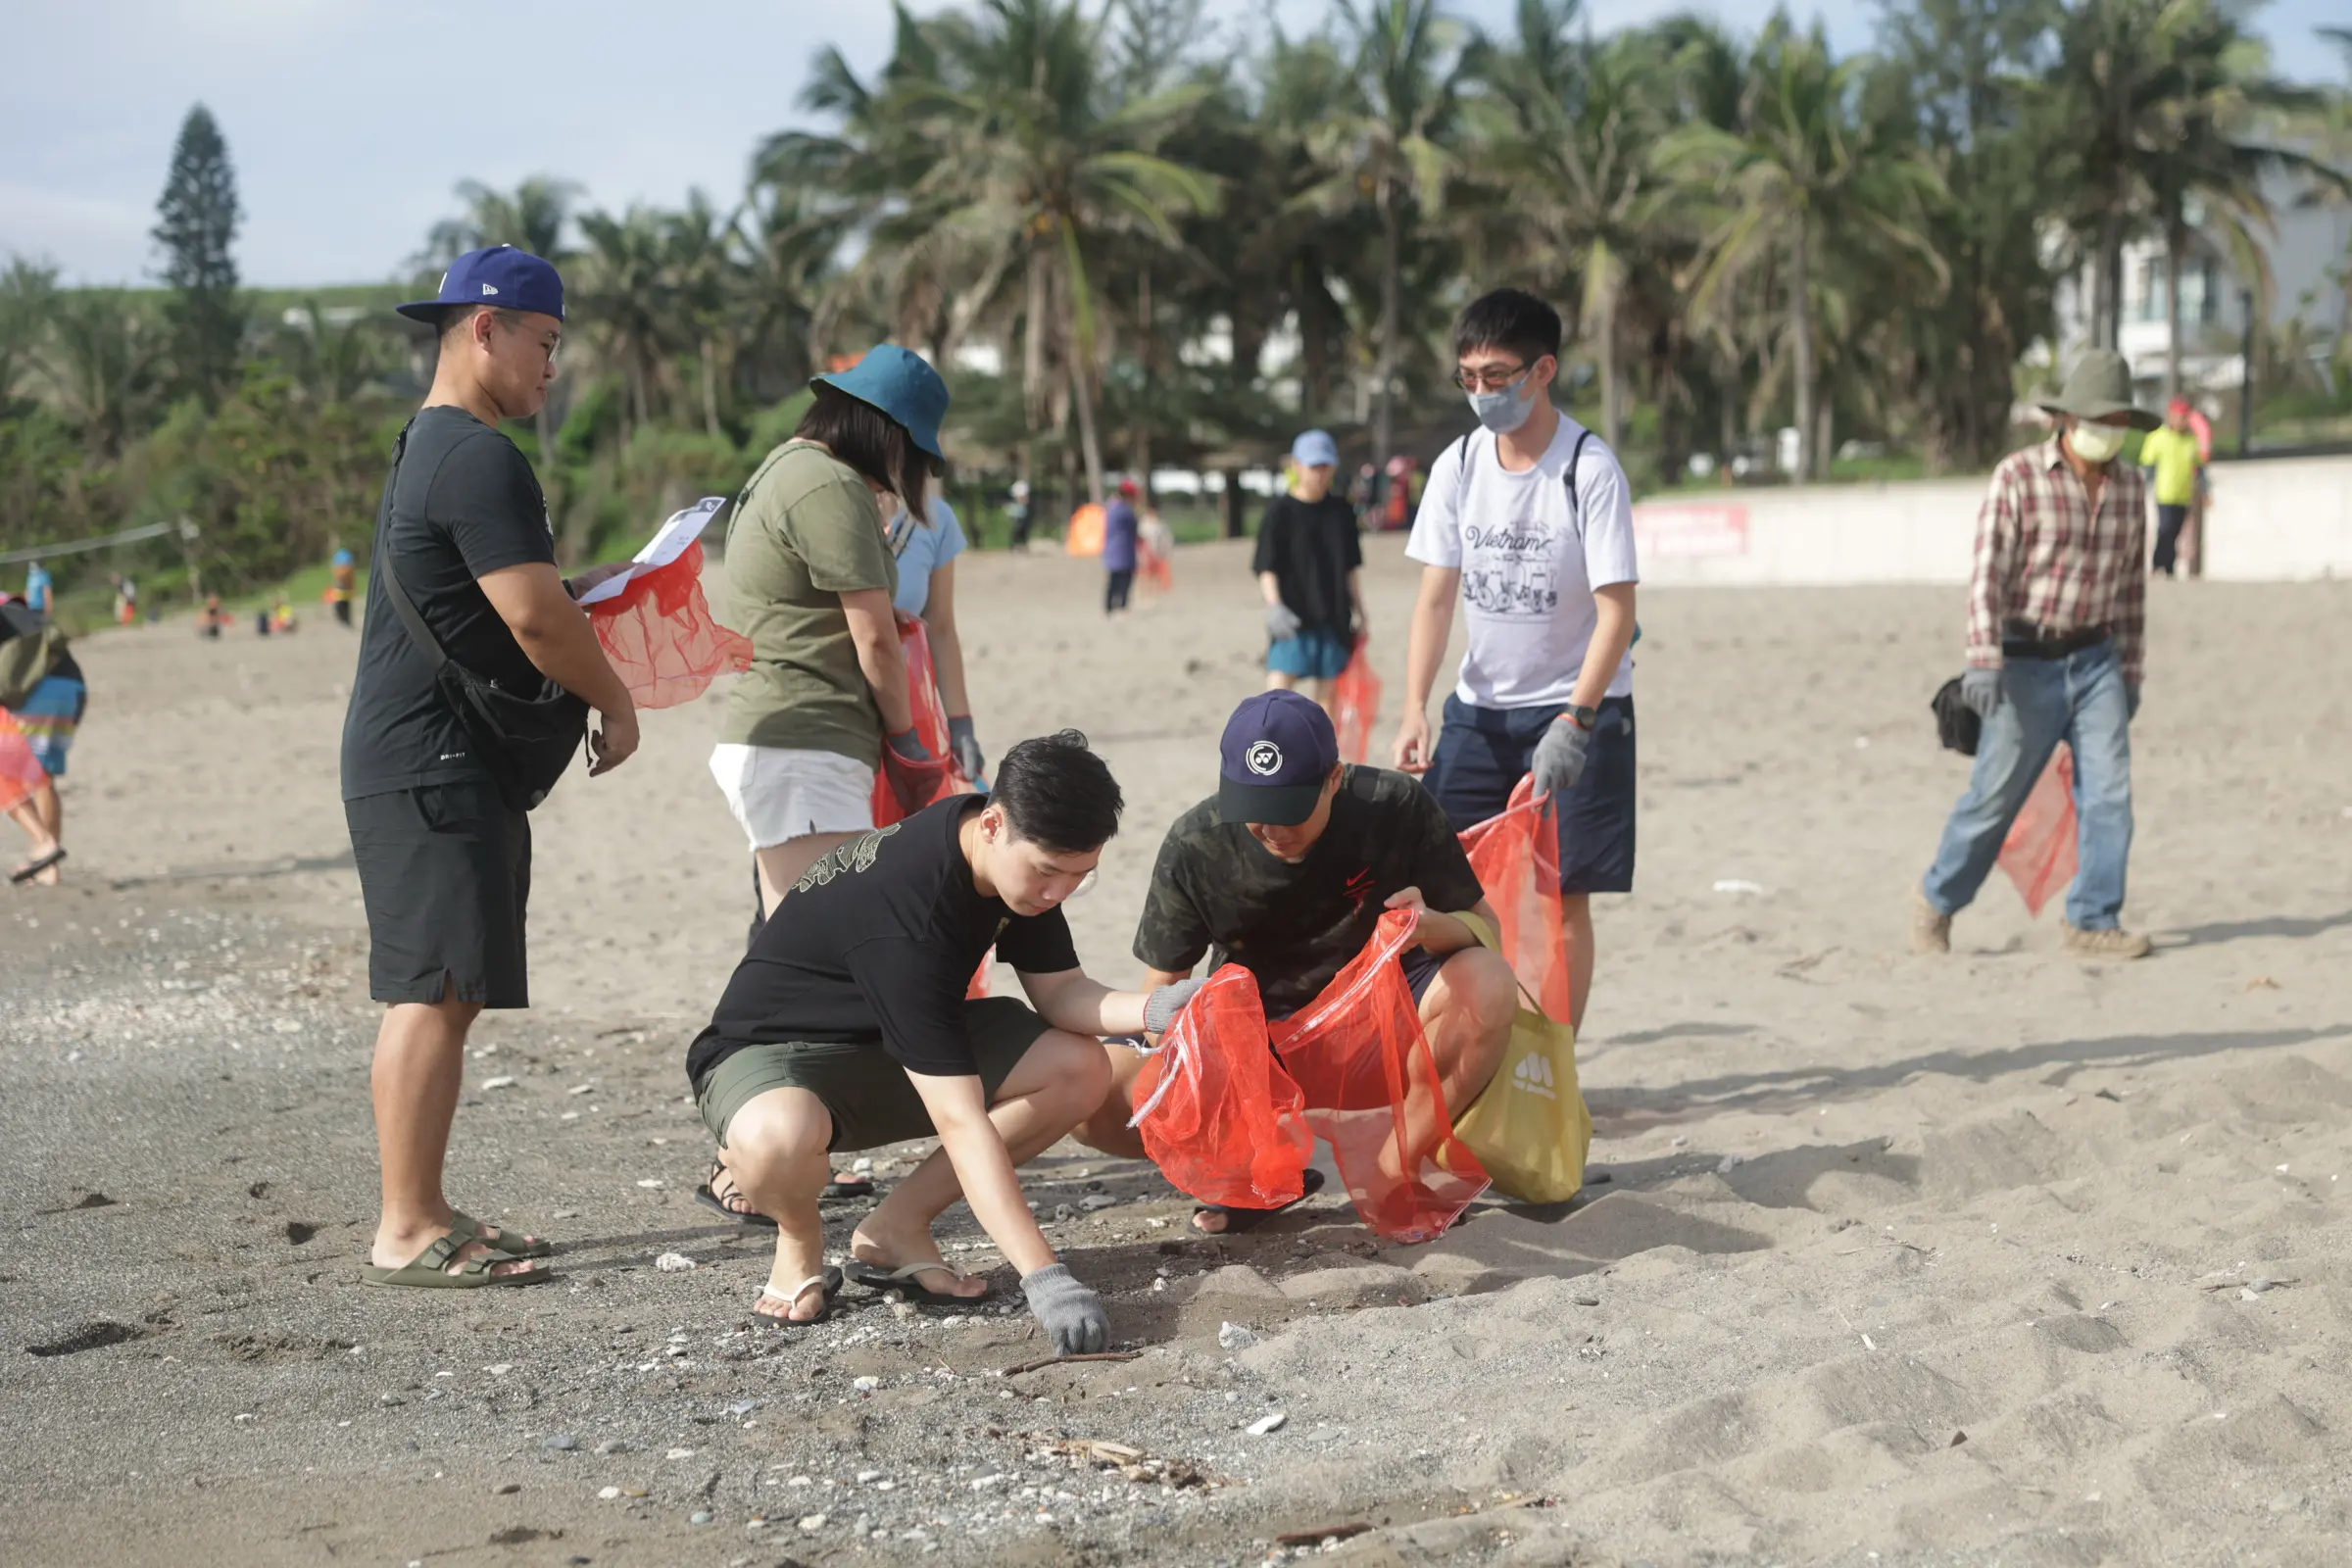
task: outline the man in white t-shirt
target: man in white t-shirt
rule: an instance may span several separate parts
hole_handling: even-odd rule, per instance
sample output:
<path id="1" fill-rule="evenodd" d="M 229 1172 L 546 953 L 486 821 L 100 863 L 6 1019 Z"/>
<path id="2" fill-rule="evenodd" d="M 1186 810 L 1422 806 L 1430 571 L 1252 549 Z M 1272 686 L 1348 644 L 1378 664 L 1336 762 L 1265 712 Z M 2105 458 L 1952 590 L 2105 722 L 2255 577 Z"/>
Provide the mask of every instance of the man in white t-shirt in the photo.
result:
<path id="1" fill-rule="evenodd" d="M 1501 288 L 1470 304 L 1455 326 L 1456 375 L 1482 427 L 1450 445 L 1434 464 L 1405 553 L 1425 567 L 1410 631 L 1405 710 L 1393 755 L 1398 768 L 1421 774 L 1458 831 L 1497 813 L 1525 775 L 1557 802 L 1564 922 L 1572 975 L 1573 1024 L 1581 1027 L 1595 963 L 1590 894 L 1631 892 L 1636 850 L 1636 746 L 1631 659 L 1638 576 L 1629 485 L 1613 451 L 1551 404 L 1562 329 L 1557 312 L 1533 294 Z M 1426 710 L 1449 635 L 1458 598 L 1466 609 L 1467 648 L 1434 751 Z"/>

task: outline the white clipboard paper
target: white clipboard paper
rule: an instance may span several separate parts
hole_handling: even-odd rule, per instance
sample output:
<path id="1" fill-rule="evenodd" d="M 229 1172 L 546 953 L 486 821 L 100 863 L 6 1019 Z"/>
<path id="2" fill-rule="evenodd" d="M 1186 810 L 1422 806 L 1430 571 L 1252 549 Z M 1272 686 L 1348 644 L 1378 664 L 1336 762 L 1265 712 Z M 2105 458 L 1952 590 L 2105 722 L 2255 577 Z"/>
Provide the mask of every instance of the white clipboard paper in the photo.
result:
<path id="1" fill-rule="evenodd" d="M 687 509 L 674 513 L 631 560 L 630 568 L 596 585 L 576 601 L 583 606 L 603 602 L 618 596 L 634 578 L 646 571 L 672 564 L 694 542 L 727 502 L 724 496 L 709 496 Z"/>

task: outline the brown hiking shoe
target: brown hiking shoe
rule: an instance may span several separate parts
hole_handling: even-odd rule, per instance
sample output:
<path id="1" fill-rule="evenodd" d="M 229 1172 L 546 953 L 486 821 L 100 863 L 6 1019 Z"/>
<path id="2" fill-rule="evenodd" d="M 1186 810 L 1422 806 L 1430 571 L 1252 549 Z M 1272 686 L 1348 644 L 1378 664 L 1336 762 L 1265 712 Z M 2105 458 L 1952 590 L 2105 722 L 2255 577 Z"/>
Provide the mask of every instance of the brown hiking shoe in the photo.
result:
<path id="1" fill-rule="evenodd" d="M 1951 916 L 1936 909 L 1928 901 L 1923 891 L 1914 888 L 1910 932 L 1912 949 L 1915 953 L 1939 955 L 1950 953 Z"/>
<path id="2" fill-rule="evenodd" d="M 2127 960 L 2144 957 L 2154 950 L 2152 940 L 2144 934 L 2128 932 L 2120 928 L 2084 929 L 2063 922 L 2065 950 L 2086 957 Z"/>

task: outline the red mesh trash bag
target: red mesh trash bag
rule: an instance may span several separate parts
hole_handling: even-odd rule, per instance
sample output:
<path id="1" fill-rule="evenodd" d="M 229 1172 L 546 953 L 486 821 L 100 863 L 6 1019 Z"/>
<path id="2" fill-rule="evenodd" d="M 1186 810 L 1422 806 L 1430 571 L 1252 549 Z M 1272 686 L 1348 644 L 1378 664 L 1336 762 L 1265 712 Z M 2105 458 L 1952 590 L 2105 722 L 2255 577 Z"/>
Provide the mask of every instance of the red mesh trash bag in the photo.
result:
<path id="1" fill-rule="evenodd" d="M 877 773 L 872 806 L 876 826 L 892 824 L 949 796 L 975 792 L 975 786 L 965 778 L 954 760 L 926 627 L 921 618 L 902 615 L 899 624 L 915 730 L 933 760 L 909 763 L 884 748 L 883 766 Z"/>
<path id="2" fill-rule="evenodd" d="M 754 650 L 749 640 L 715 621 L 702 588 L 703 546 L 697 539 L 673 561 L 635 575 L 617 595 L 586 607 L 600 643 L 639 709 L 655 710 L 676 706 L 701 696 L 718 674 L 740 672 L 750 666 Z"/>
<path id="3" fill-rule="evenodd" d="M 48 773 L 33 752 L 27 738 L 7 710 L 0 708 L 0 815 L 12 810 L 33 797 L 48 778 Z"/>
<path id="4" fill-rule="evenodd" d="M 1554 804 L 1549 798 L 1534 799 L 1532 774 L 1519 781 L 1504 811 L 1460 834 L 1460 842 L 1498 919 L 1502 955 L 1548 1017 L 1564 1022 L 1572 1018 L 1572 988 L 1565 948 L 1559 883 L 1557 827 Z"/>
<path id="5" fill-rule="evenodd" d="M 1172 591 L 1173 583 L 1172 564 L 1168 558 L 1149 542 L 1139 539 L 1138 546 L 1139 574 L 1145 582 L 1161 592 Z"/>
<path id="6" fill-rule="evenodd" d="M 1273 1047 L 1304 1098 L 1309 1124 L 1333 1149 L 1336 1163 L 1364 1224 L 1386 1239 L 1408 1243 L 1430 1240 L 1443 1233 L 1491 1182 L 1476 1156 L 1456 1138 L 1439 1075 L 1397 956 L 1412 943 L 1419 915 L 1407 909 L 1385 913 L 1375 936 L 1305 1010 L 1269 1026 Z"/>
<path id="7" fill-rule="evenodd" d="M 1201 1201 L 1248 1208 L 1271 1208 L 1299 1199 L 1315 1137 L 1304 1118 L 1300 1090 L 1268 1049 L 1266 1020 L 1254 978 L 1241 965 L 1227 963 L 1200 990 L 1163 1038 L 1162 1048 L 1146 1059 L 1134 1085 L 1135 1125 L 1149 1153 L 1171 1183 Z"/>
<path id="8" fill-rule="evenodd" d="M 2048 900 L 2071 883 L 2079 867 L 2079 824 L 2074 793 L 2075 771 L 2070 748 L 2061 742 L 2013 822 L 1996 862 L 2017 888 L 2032 916 L 2037 916 Z"/>
<path id="9" fill-rule="evenodd" d="M 1333 697 L 1334 716 L 1342 760 L 1352 762 L 1365 762 L 1382 697 L 1382 684 L 1372 669 L 1367 655 L 1368 639 L 1360 634 L 1355 641 L 1351 657 L 1335 683 Z"/>

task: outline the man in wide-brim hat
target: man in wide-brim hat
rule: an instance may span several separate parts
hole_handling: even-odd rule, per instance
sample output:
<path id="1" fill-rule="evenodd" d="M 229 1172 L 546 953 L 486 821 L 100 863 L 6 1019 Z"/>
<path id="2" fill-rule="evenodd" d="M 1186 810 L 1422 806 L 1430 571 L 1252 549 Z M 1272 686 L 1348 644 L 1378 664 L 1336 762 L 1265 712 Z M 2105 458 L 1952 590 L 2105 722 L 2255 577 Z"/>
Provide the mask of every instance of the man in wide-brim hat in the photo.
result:
<path id="1" fill-rule="evenodd" d="M 2132 827 L 2129 726 L 2138 708 L 2142 677 L 2148 494 L 2143 470 L 2120 461 L 2130 431 L 2158 428 L 2158 415 L 2133 405 L 2130 369 L 2120 353 L 2090 350 L 2074 367 L 2057 398 L 2040 405 L 2058 423 L 2052 439 L 2009 456 L 1995 470 L 1981 514 L 1972 573 L 1964 700 L 1984 721 L 1971 782 L 1947 821 L 1937 855 L 1916 896 L 1911 938 L 1918 952 L 1948 953 L 1951 917 L 1972 901 L 1995 862 L 2014 819 L 2062 739 L 2074 747 L 2081 862 L 2066 905 L 2065 945 L 2090 958 L 2137 958 L 2151 951 L 2149 940 L 2121 926 Z"/>

